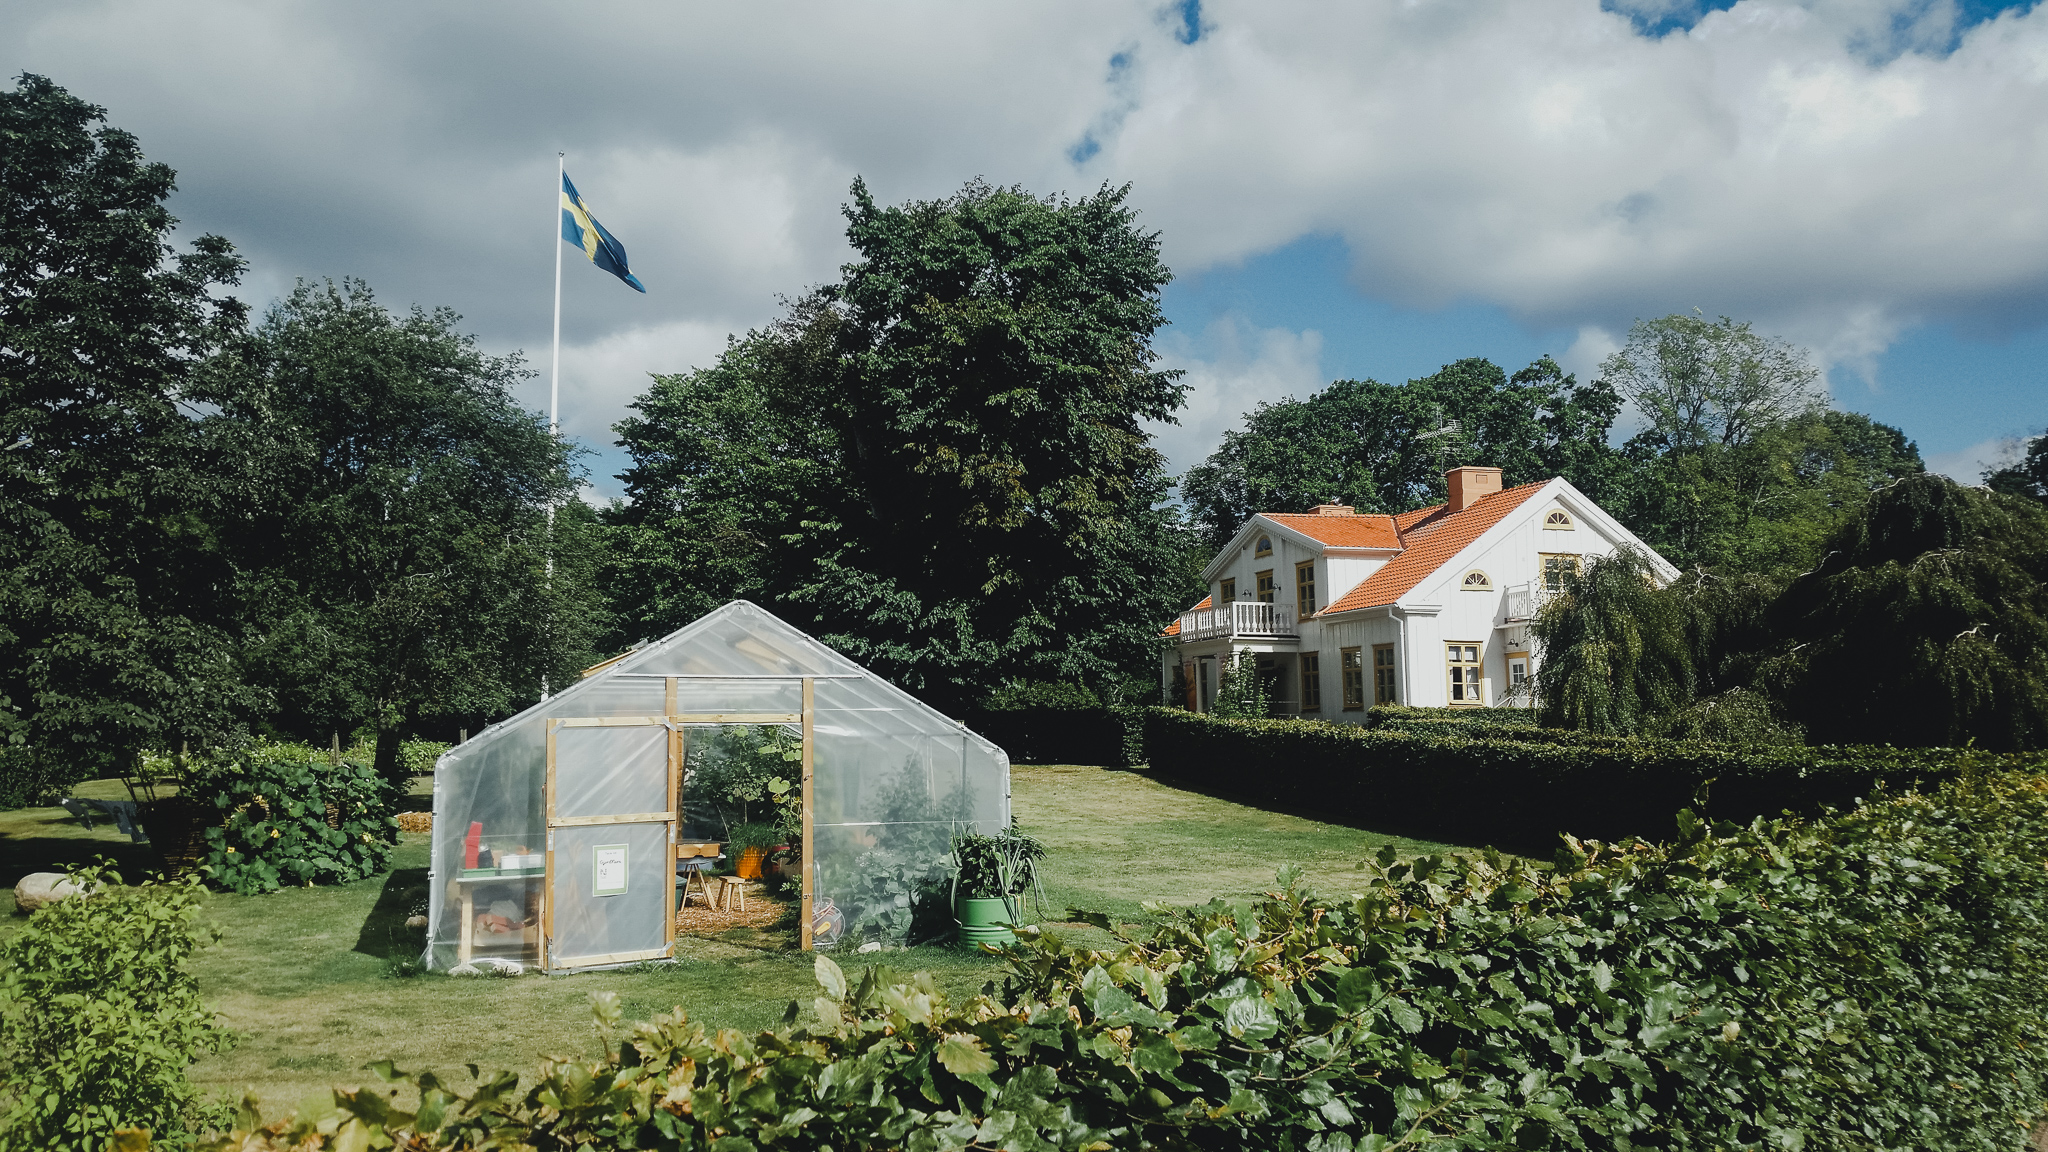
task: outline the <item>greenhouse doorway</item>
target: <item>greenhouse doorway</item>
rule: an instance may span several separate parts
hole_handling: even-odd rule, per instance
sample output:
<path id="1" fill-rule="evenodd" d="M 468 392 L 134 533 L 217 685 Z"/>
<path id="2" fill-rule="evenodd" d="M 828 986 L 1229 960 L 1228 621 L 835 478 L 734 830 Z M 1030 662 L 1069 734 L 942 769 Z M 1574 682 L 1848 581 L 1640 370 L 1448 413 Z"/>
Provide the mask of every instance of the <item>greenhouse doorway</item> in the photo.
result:
<path id="1" fill-rule="evenodd" d="M 665 676 L 665 716 L 557 717 L 546 720 L 544 804 L 547 843 L 540 906 L 542 964 L 549 971 L 613 966 L 672 957 L 677 928 L 678 848 L 684 829 L 683 786 L 691 732 L 703 737 L 740 726 L 792 726 L 803 749 L 797 768 L 801 797 L 808 798 L 813 760 L 809 752 L 814 691 L 811 678 L 800 678 L 803 711 L 792 713 L 677 713 L 680 676 Z M 810 947 L 808 931 L 801 933 L 801 947 Z M 804 863 L 810 856 L 806 821 Z M 802 906 L 809 907 L 809 886 L 806 882 Z"/>

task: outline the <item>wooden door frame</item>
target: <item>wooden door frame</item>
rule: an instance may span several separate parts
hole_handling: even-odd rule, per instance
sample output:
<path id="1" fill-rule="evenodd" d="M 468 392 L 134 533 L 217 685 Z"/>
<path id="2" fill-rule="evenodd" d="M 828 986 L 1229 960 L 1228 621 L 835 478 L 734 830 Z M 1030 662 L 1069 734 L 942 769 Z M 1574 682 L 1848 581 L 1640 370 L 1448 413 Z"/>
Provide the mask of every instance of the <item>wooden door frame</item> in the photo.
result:
<path id="1" fill-rule="evenodd" d="M 672 957 L 676 935 L 675 864 L 683 812 L 683 781 L 687 743 L 686 727 L 692 725 L 800 725 L 802 745 L 800 815 L 801 857 L 800 946 L 805 952 L 813 949 L 811 912 L 815 897 L 813 872 L 815 857 L 813 815 L 815 676 L 789 677 L 801 682 L 802 704 L 798 713 L 679 713 L 679 676 L 665 676 L 663 716 L 550 717 L 545 720 L 544 816 L 546 843 L 541 910 L 540 965 L 545 972 L 574 970 L 554 962 L 555 829 L 559 828 L 632 823 L 666 823 L 668 832 L 663 946 L 657 949 L 577 958 L 577 969 Z M 659 725 L 667 728 L 667 812 L 562 818 L 557 815 L 557 736 L 560 729 L 584 727 L 649 727 Z"/>

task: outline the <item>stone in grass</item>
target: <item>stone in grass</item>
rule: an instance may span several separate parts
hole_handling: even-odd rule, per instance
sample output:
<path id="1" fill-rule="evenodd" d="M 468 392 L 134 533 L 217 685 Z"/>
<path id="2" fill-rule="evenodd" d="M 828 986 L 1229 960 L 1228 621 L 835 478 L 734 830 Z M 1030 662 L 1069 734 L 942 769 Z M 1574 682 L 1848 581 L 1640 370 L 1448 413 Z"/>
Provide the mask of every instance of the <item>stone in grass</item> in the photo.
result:
<path id="1" fill-rule="evenodd" d="M 523 974 L 524 968 L 519 962 L 493 957 L 476 958 L 468 963 L 459 965 L 449 970 L 448 975 L 455 977 L 488 976 L 515 977 Z"/>
<path id="2" fill-rule="evenodd" d="M 14 888 L 17 912 L 26 914 L 81 892 L 81 887 L 64 873 L 39 872 L 25 875 Z"/>

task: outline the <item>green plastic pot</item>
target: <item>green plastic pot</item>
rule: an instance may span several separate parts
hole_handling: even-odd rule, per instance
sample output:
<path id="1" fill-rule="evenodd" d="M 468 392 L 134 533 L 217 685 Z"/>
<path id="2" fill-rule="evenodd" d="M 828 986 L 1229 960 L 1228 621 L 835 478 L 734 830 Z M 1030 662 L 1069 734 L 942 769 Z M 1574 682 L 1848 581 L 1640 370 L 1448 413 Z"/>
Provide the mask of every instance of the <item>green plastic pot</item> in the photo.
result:
<path id="1" fill-rule="evenodd" d="M 960 924 L 959 939 L 961 943 L 971 946 L 986 944 L 1000 947 L 1015 943 L 1015 936 L 1009 928 L 1002 925 L 1016 922 L 1017 917 L 1008 900 L 1001 898 L 963 898 L 956 901 L 956 915 Z"/>

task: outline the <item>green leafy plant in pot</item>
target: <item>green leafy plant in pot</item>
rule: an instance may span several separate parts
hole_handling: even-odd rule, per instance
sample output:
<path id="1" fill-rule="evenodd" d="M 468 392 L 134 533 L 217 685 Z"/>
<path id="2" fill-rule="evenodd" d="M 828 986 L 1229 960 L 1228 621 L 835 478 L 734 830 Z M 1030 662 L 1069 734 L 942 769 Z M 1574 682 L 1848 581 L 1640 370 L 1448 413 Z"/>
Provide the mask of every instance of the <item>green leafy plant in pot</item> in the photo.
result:
<path id="1" fill-rule="evenodd" d="M 960 942 L 970 945 L 1008 945 L 1016 940 L 1010 928 L 1021 920 L 1019 897 L 1030 891 L 1038 907 L 1043 908 L 1044 898 L 1036 864 L 1047 855 L 1042 843 L 1013 826 L 993 836 L 974 833 L 957 835 L 952 839 L 953 892 Z"/>
<path id="2" fill-rule="evenodd" d="M 756 880 L 761 879 L 763 863 L 769 851 L 782 843 L 782 832 L 776 825 L 756 822 L 740 824 L 729 829 L 725 851 L 734 861 L 735 874 L 741 879 Z"/>

